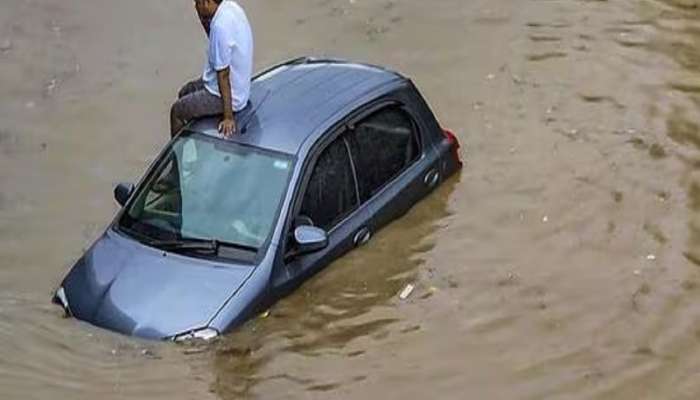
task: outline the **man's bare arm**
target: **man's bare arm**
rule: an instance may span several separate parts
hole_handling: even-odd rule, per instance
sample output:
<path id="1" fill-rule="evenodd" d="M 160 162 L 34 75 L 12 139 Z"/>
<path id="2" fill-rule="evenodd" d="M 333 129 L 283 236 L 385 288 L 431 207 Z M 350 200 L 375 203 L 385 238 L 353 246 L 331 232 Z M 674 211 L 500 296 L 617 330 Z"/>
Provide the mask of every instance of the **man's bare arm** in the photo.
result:
<path id="1" fill-rule="evenodd" d="M 230 81 L 230 68 L 228 67 L 220 71 L 217 71 L 217 80 L 222 99 L 223 107 L 223 118 L 219 125 L 219 132 L 223 134 L 227 138 L 233 135 L 236 131 L 236 122 L 234 118 L 232 103 L 232 91 Z"/>

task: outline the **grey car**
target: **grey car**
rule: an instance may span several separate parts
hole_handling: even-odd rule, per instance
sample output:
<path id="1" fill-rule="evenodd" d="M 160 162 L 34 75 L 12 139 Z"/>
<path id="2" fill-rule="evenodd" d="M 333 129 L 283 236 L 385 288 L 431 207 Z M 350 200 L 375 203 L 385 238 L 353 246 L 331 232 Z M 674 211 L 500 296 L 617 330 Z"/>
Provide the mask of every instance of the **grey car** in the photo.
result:
<path id="1" fill-rule="evenodd" d="M 185 340 L 195 338 L 210 339 L 230 330 L 265 309 L 346 252 L 367 243 L 378 229 L 399 217 L 461 167 L 457 137 L 440 125 L 411 80 L 384 68 L 345 61 L 304 57 L 272 67 L 254 78 L 249 108 L 238 116 L 239 133 L 229 140 L 221 138 L 217 131 L 218 116 L 192 122 L 166 146 L 137 185 L 121 184 L 115 188 L 115 197 L 122 208 L 98 240 L 78 260 L 55 293 L 54 300 L 71 316 L 110 330 L 151 339 Z"/>

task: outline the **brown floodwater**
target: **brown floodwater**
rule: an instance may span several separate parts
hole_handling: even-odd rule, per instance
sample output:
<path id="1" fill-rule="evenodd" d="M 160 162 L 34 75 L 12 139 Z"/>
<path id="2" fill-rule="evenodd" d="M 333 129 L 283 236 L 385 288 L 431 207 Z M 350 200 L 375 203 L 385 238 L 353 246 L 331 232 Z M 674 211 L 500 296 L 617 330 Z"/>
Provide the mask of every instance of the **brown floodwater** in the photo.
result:
<path id="1" fill-rule="evenodd" d="M 0 10 L 0 399 L 370 399 L 700 399 L 700 1 L 696 0 L 273 0 L 242 1 L 255 28 L 257 68 L 303 54 L 338 56 L 391 66 L 414 78 L 443 124 L 456 132 L 465 148 L 466 168 L 401 219 L 379 233 L 369 245 L 344 257 L 272 308 L 269 317 L 255 319 L 217 343 L 201 347 L 146 342 L 106 332 L 63 316 L 49 301 L 52 289 L 117 211 L 111 192 L 116 181 L 136 180 L 167 138 L 167 111 L 180 83 L 200 72 L 205 42 L 190 0 L 138 1 L 2 0 Z M 407 300 L 400 300 L 397 294 L 409 283 L 417 288 Z"/>

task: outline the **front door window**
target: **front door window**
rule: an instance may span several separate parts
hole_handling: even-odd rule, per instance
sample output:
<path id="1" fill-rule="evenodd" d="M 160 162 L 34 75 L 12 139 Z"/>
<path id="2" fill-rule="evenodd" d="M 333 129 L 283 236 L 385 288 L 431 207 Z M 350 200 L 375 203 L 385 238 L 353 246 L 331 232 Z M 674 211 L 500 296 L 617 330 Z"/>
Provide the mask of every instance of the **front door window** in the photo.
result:
<path id="1" fill-rule="evenodd" d="M 357 208 L 359 203 L 357 198 L 355 180 L 346 144 L 344 138 L 340 137 L 325 149 L 318 159 L 314 168 L 306 189 L 299 215 L 306 220 L 310 219 L 313 225 L 329 231 Z"/>

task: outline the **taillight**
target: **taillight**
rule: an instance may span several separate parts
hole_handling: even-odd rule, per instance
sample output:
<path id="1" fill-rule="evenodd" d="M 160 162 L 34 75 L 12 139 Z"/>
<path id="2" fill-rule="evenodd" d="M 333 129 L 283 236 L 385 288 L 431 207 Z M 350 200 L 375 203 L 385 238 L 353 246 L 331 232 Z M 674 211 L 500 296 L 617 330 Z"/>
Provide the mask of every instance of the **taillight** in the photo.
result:
<path id="1" fill-rule="evenodd" d="M 462 165 L 462 161 L 459 153 L 460 145 L 458 140 L 455 134 L 451 130 L 447 129 L 443 129 L 443 134 L 447 139 L 451 147 L 453 157 L 461 168 Z"/>

